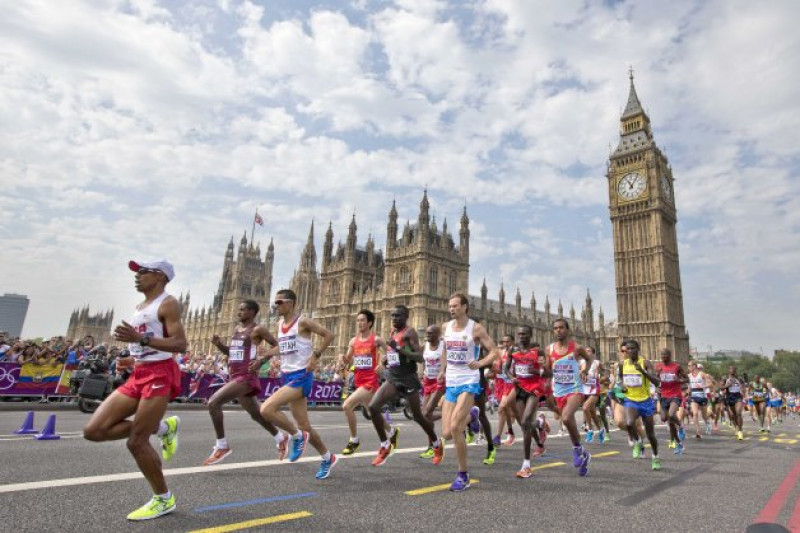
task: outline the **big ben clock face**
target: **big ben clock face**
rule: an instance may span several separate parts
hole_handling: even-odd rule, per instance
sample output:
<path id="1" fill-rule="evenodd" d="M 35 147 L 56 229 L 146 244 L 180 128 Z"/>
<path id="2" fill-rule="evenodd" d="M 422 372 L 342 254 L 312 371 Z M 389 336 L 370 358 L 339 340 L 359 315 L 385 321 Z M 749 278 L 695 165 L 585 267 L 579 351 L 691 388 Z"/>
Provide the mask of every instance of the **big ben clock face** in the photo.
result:
<path id="1" fill-rule="evenodd" d="M 646 185 L 645 178 L 640 174 L 636 172 L 632 172 L 625 175 L 618 181 L 617 190 L 619 197 L 625 200 L 632 200 L 641 196 L 645 189 Z"/>

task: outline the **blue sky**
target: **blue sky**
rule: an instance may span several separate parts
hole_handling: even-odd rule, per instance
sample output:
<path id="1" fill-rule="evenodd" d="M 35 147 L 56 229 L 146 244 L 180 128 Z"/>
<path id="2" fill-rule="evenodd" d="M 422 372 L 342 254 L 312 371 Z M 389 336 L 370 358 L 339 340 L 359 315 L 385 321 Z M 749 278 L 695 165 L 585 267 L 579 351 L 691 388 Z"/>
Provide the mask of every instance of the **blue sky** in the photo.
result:
<path id="1" fill-rule="evenodd" d="M 130 257 L 168 256 L 177 266 L 171 292 L 191 291 L 193 304 L 210 304 L 227 242 L 248 229 L 257 206 L 267 223 L 256 231 L 263 250 L 272 236 L 276 247 L 275 286 L 285 285 L 298 262 L 312 217 L 317 221 L 317 246 L 329 219 L 339 239 L 355 210 L 362 244 L 370 230 L 383 247 L 387 213 L 395 197 L 401 219 L 415 219 L 422 191 L 427 185 L 434 214 L 454 231 L 465 200 L 472 222 L 470 293 L 477 293 L 485 273 L 493 296 L 502 280 L 510 299 L 518 286 L 526 303 L 532 294 L 581 309 L 587 286 L 609 320 L 615 316 L 613 257 L 605 167 L 628 93 L 627 67 L 634 65 L 638 93 L 651 118 L 656 142 L 666 151 L 674 172 L 686 320 L 694 347 L 763 349 L 798 348 L 800 233 L 800 99 L 800 38 L 794 27 L 800 5 L 790 1 L 761 4 L 728 1 L 649 3 L 536 2 L 531 0 L 350 2 L 240 1 L 175 2 L 98 0 L 72 3 L 16 2 L 4 9 L 0 32 L 0 206 L 6 215 L 0 225 L 5 260 L 0 267 L 0 292 L 19 292 L 32 298 L 24 335 L 45 337 L 65 332 L 70 310 L 88 303 L 95 311 L 113 307 L 122 319 L 138 300 L 125 265 Z"/>

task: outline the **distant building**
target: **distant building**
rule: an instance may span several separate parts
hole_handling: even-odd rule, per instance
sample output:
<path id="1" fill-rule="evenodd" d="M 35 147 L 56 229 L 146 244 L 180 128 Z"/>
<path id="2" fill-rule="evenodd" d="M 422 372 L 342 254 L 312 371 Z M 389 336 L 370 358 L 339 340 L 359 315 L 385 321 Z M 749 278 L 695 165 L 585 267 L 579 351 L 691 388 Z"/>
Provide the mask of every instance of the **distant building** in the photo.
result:
<path id="1" fill-rule="evenodd" d="M 109 310 L 104 313 L 97 313 L 91 316 L 88 305 L 83 308 L 74 310 L 71 315 L 66 338 L 68 340 L 78 340 L 83 338 L 88 335 L 92 336 L 97 344 L 112 341 L 111 336 L 111 329 L 113 321 L 113 311 Z"/>
<path id="2" fill-rule="evenodd" d="M 17 337 L 21 336 L 29 304 L 29 299 L 24 295 L 7 293 L 0 297 L 0 331 L 5 331 L 12 337 Z"/>

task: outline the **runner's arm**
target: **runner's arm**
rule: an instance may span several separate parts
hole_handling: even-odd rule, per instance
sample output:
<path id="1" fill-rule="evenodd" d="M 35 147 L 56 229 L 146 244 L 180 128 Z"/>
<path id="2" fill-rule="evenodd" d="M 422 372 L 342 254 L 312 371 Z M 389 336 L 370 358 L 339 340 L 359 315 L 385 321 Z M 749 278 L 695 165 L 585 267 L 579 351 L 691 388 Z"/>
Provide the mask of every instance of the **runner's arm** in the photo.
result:
<path id="1" fill-rule="evenodd" d="M 474 370 L 483 367 L 490 366 L 500 355 L 492 338 L 488 334 L 485 328 L 480 324 L 475 324 L 473 331 L 474 336 L 474 340 L 478 342 L 483 348 L 487 350 L 487 356 L 477 361 L 473 361 L 468 364 L 469 368 Z"/>
<path id="2" fill-rule="evenodd" d="M 653 369 L 649 361 L 645 360 L 644 368 L 645 374 L 651 382 L 656 386 L 660 386 L 661 381 L 657 373 L 653 371 Z"/>
<path id="3" fill-rule="evenodd" d="M 404 346 L 399 348 L 397 351 L 415 362 L 420 363 L 424 362 L 423 352 L 421 347 L 420 347 L 418 334 L 414 329 L 408 328 L 403 335 L 404 342 Z"/>
<path id="4" fill-rule="evenodd" d="M 302 317 L 298 325 L 298 329 L 300 330 L 304 329 L 312 333 L 319 335 L 324 339 L 319 349 L 314 351 L 314 357 L 318 359 L 325 351 L 329 346 L 333 340 L 334 336 L 329 330 L 317 322 L 308 318 Z"/>

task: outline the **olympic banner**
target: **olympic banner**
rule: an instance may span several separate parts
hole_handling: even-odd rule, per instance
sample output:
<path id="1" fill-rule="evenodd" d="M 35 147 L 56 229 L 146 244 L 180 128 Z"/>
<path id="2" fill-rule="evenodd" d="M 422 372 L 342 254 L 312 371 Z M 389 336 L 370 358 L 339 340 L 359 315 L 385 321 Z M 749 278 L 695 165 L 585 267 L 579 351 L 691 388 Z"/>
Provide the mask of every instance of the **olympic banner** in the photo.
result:
<path id="1" fill-rule="evenodd" d="M 34 365 L 30 364 L 20 365 L 16 363 L 0 362 L 0 396 L 69 395 L 69 376 L 76 367 L 72 365 Z M 209 399 L 226 381 L 224 377 L 217 375 L 198 375 L 182 372 L 182 392 L 179 398 L 192 399 Z M 315 380 L 308 401 L 319 403 L 340 403 L 342 384 L 337 382 L 327 382 Z M 260 378 L 262 390 L 258 397 L 261 400 L 267 398 L 283 385 L 283 380 L 279 378 Z"/>

